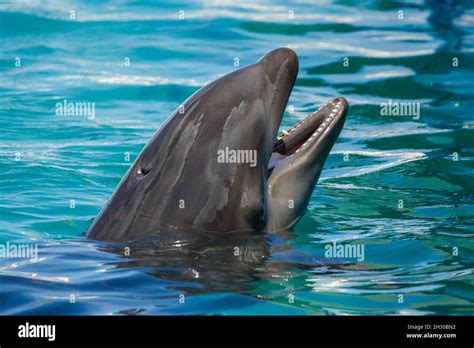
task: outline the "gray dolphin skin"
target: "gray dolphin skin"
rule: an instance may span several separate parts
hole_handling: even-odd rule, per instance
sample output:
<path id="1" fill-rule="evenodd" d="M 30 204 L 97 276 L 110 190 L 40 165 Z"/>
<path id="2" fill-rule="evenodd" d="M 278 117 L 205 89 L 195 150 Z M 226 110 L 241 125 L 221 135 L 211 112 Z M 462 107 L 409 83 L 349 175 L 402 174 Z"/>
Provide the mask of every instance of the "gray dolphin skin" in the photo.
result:
<path id="1" fill-rule="evenodd" d="M 347 101 L 341 97 L 335 98 L 287 131 L 278 136 L 279 127 L 298 73 L 298 60 L 295 52 L 287 48 L 279 48 L 262 57 L 258 62 L 224 76 L 205 86 L 191 96 L 169 118 L 145 146 L 87 232 L 89 238 L 101 240 L 129 240 L 158 235 L 162 231 L 191 231 L 225 233 L 236 231 L 271 231 L 289 229 L 303 216 L 328 155 L 342 129 L 348 109 Z M 225 151 L 224 161 L 219 158 Z M 254 162 L 248 161 L 255 154 Z"/>

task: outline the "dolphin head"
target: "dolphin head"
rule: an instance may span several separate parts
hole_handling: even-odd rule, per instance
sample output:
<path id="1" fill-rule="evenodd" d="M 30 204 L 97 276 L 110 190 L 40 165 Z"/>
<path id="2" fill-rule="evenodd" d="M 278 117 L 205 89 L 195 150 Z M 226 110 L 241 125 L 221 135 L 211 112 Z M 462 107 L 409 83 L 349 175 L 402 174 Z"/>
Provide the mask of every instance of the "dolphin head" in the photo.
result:
<path id="1" fill-rule="evenodd" d="M 296 54 L 288 48 L 279 48 L 267 54 L 256 63 L 215 80 L 192 95 L 175 111 L 145 146 L 87 232 L 87 236 L 96 239 L 120 240 L 137 238 L 142 235 L 148 235 L 164 229 L 213 231 L 218 232 L 244 230 L 278 229 L 287 226 L 286 220 L 301 216 L 327 156 L 339 133 L 347 105 L 342 98 L 336 99 L 332 105 L 341 109 L 328 125 L 321 115 L 329 116 L 329 106 L 310 116 L 303 133 L 300 126 L 292 130 L 275 142 L 282 117 L 297 76 L 298 62 Z M 284 202 L 293 197 L 298 204 L 299 214 L 284 209 Z M 325 128 L 316 139 L 307 134 L 321 127 Z M 307 180 L 306 186 L 297 181 Z"/>

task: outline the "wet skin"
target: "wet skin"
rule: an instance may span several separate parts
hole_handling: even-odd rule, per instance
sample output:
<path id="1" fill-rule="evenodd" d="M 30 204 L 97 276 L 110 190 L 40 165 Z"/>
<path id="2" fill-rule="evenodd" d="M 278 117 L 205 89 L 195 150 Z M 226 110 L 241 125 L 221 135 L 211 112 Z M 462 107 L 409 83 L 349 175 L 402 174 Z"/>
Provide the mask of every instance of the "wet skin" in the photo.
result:
<path id="1" fill-rule="evenodd" d="M 174 112 L 147 144 L 121 181 L 111 197 L 88 230 L 87 236 L 93 239 L 115 241 L 127 241 L 159 236 L 165 232 L 191 234 L 195 231 L 223 234 L 239 231 L 244 232 L 279 231 L 289 229 L 299 221 L 303 215 L 328 155 L 343 126 L 348 108 L 347 101 L 341 97 L 335 98 L 287 131 L 278 136 L 278 130 L 298 72 L 298 58 L 291 49 L 279 48 L 267 54 L 256 63 L 224 76 L 200 89 L 183 103 L 183 108 Z M 222 163 L 217 160 L 218 150 L 226 149 L 255 151 L 257 155 L 255 166 L 248 163 Z"/>

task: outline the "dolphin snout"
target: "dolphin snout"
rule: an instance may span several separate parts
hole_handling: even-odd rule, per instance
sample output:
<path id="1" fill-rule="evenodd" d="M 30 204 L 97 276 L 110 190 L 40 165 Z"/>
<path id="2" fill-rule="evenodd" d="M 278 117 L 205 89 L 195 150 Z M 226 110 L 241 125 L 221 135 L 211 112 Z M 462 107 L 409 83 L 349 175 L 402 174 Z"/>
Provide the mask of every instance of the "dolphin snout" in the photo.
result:
<path id="1" fill-rule="evenodd" d="M 298 58 L 295 52 L 291 49 L 284 47 L 273 50 L 262 57 L 259 61 L 264 67 L 266 73 L 270 78 L 270 79 L 274 84 L 279 78 L 283 77 L 282 72 L 285 78 L 286 77 L 285 85 L 289 85 L 293 87 L 298 72 L 299 66 Z"/>
<path id="2" fill-rule="evenodd" d="M 269 158 L 272 151 L 274 140 L 276 136 L 285 110 L 291 93 L 297 77 L 299 66 L 297 55 L 293 50 L 283 47 L 274 50 L 265 55 L 258 61 L 257 65 L 263 68 L 263 76 L 259 77 L 266 87 L 260 98 L 265 101 L 267 112 L 266 126 L 267 126 L 266 150 L 265 157 Z"/>

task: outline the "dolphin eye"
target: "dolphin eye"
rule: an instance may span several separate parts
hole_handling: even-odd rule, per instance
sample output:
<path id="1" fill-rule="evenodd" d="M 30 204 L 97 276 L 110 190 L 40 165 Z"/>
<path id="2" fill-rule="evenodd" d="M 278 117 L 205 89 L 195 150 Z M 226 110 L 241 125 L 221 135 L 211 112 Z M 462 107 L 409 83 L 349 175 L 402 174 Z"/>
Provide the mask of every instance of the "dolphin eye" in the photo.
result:
<path id="1" fill-rule="evenodd" d="M 139 168 L 136 173 L 138 177 L 143 177 L 147 175 L 151 170 L 151 168 L 149 168 L 139 167 Z"/>

